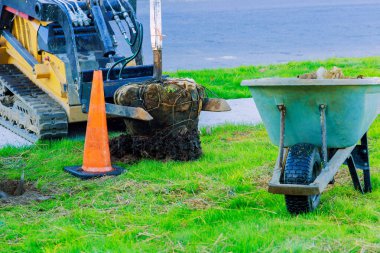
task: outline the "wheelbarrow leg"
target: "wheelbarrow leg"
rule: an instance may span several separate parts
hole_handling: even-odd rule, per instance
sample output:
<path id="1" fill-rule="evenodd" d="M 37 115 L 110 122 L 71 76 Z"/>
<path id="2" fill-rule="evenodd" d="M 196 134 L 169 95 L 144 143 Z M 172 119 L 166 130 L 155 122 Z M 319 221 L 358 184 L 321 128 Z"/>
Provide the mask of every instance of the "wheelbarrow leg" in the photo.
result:
<path id="1" fill-rule="evenodd" d="M 356 146 L 351 155 L 347 160 L 347 163 L 355 189 L 363 193 L 367 193 L 372 191 L 372 187 L 371 183 L 370 172 L 369 159 L 368 148 L 367 133 L 361 138 L 361 144 Z M 360 179 L 357 173 L 357 169 L 363 169 L 363 177 L 364 185 L 361 184 Z"/>
<path id="2" fill-rule="evenodd" d="M 365 168 L 363 168 L 364 184 L 364 193 L 367 193 L 372 192 L 372 187 L 371 183 L 370 170 L 369 158 L 368 145 L 368 140 L 367 133 L 362 137 L 361 142 L 361 146 L 364 147 L 363 151 L 362 151 L 366 161 L 364 165 L 365 165 Z"/>
<path id="3" fill-rule="evenodd" d="M 369 169 L 367 170 L 362 171 L 364 172 L 364 193 L 368 193 L 372 192 L 372 188 L 370 175 L 370 171 Z"/>
<path id="4" fill-rule="evenodd" d="M 359 177 L 357 173 L 357 169 L 355 165 L 354 159 L 353 159 L 352 155 L 347 159 L 347 163 L 349 170 L 354 186 L 355 190 L 357 190 L 361 192 L 362 193 L 364 193 L 364 191 L 360 182 L 360 181 Z"/>

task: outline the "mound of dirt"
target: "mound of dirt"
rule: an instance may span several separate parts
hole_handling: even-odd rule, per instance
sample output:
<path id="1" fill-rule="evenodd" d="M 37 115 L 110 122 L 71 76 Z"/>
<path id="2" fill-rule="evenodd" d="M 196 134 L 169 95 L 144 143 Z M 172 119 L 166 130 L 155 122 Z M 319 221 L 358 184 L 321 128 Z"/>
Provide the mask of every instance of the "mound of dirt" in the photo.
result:
<path id="1" fill-rule="evenodd" d="M 152 121 L 147 122 L 130 119 L 126 119 L 127 134 L 120 136 L 110 141 L 111 153 L 114 159 L 125 162 L 133 162 L 141 158 L 148 158 L 162 160 L 173 160 L 186 161 L 198 159 L 202 154 L 201 144 L 198 131 L 198 123 L 200 114 L 205 96 L 204 88 L 190 79 L 166 79 L 161 82 L 153 82 L 142 84 L 133 84 L 121 87 L 115 94 L 115 103 L 119 105 L 137 107 L 141 107 L 150 113 L 154 117 Z"/>
<path id="2" fill-rule="evenodd" d="M 33 201 L 37 201 L 39 202 L 47 200 L 51 198 L 51 196 L 47 196 L 42 194 L 37 190 L 32 182 L 25 182 L 17 180 L 4 180 L 0 182 L 0 203 L 6 204 L 10 204 L 19 205 L 28 204 Z"/>
<path id="3" fill-rule="evenodd" d="M 110 141 L 111 153 L 113 161 L 120 161 L 126 163 L 133 163 L 143 158 L 162 160 L 166 161 L 169 160 L 184 161 L 197 160 L 202 154 L 201 144 L 197 128 L 190 130 L 186 127 L 182 127 L 181 130 L 168 133 L 159 133 L 159 135 L 150 137 L 148 136 L 140 136 L 122 135 Z"/>

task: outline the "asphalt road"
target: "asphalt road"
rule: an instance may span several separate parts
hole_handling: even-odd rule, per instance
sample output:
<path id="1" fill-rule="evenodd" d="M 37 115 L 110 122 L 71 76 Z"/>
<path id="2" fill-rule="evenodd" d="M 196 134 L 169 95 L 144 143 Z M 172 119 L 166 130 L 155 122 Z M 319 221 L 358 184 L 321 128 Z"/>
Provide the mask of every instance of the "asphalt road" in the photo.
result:
<path id="1" fill-rule="evenodd" d="M 166 0 L 163 3 L 164 59 L 164 69 L 168 70 L 232 67 L 243 65 L 279 63 L 298 60 L 321 59 L 331 57 L 347 57 L 380 55 L 380 24 L 379 20 L 380 4 L 378 0 L 323 0 L 315 1 L 293 0 L 285 1 L 279 0 Z M 258 113 L 251 114 L 253 119 L 249 119 L 240 113 L 247 108 L 247 100 L 242 100 L 240 106 L 233 101 L 234 113 L 222 114 L 202 114 L 201 125 L 229 122 L 235 123 L 248 121 L 257 122 Z M 152 62 L 150 46 L 149 27 L 149 0 L 138 0 L 138 15 L 145 27 L 144 49 L 145 63 Z M 27 143 L 0 126 L 0 147 L 6 145 L 23 145 Z"/>

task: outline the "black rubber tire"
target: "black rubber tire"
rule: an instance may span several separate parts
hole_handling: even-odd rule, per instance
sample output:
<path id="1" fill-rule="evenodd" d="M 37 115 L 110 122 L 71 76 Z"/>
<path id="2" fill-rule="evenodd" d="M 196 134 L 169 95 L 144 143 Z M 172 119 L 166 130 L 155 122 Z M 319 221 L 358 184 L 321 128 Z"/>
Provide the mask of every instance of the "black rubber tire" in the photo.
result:
<path id="1" fill-rule="evenodd" d="M 320 156 L 319 151 L 314 145 L 308 144 L 298 144 L 291 147 L 288 154 L 285 167 L 283 178 L 285 184 L 296 184 L 307 185 L 313 182 L 318 175 L 320 174 L 321 170 L 321 160 Z M 290 213 L 295 215 L 303 213 L 311 212 L 318 206 L 320 199 L 320 195 L 307 196 L 303 196 L 285 195 L 285 200 L 287 209 Z"/>

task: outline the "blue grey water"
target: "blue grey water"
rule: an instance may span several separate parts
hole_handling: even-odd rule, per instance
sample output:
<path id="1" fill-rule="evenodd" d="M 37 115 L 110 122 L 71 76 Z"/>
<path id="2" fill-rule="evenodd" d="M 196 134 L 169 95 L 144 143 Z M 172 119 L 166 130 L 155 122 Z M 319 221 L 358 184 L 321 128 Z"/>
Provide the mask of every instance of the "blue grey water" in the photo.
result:
<path id="1" fill-rule="evenodd" d="M 243 65 L 281 63 L 290 61 L 323 59 L 331 57 L 349 57 L 372 56 L 380 54 L 380 0 L 321 0 L 315 1 L 287 0 L 163 0 L 164 65 L 164 69 L 170 71 L 181 69 L 193 69 L 231 67 Z M 144 45 L 144 55 L 147 63 L 152 61 L 148 30 L 149 26 L 149 0 L 138 0 L 138 17 L 145 24 L 146 30 Z"/>

